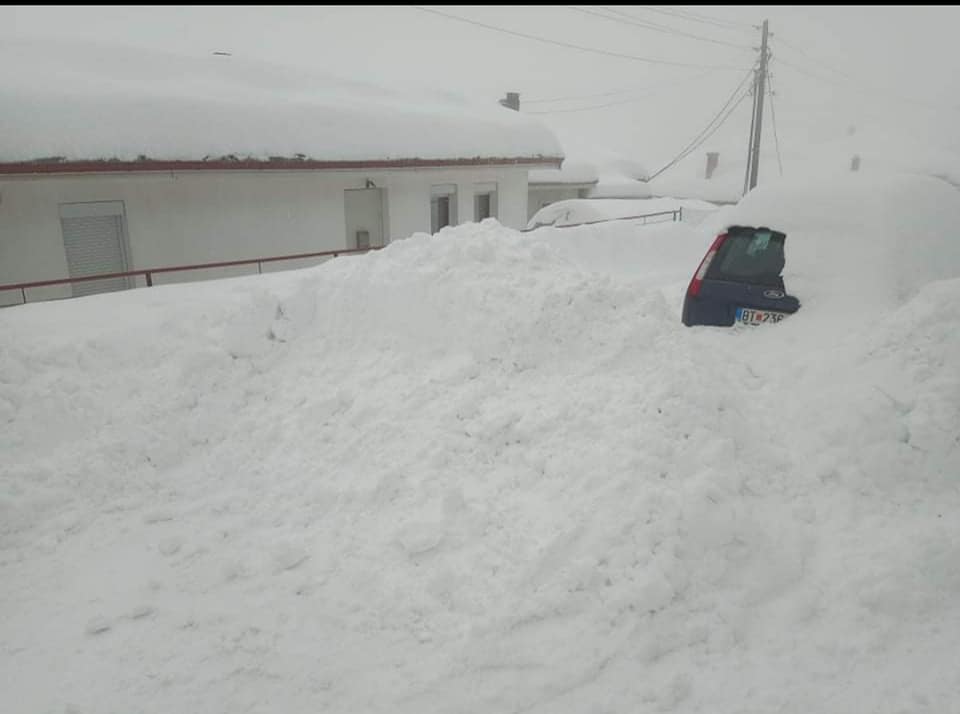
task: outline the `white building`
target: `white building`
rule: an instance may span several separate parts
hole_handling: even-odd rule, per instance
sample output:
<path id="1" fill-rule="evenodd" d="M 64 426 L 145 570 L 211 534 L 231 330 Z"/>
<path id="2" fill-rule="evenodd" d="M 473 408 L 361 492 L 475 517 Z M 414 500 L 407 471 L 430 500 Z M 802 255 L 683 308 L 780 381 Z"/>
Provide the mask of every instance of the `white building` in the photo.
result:
<path id="1" fill-rule="evenodd" d="M 0 285 L 152 268 L 378 246 L 417 232 L 435 232 L 447 225 L 494 217 L 507 226 L 522 228 L 527 220 L 527 170 L 559 166 L 563 156 L 555 137 L 538 121 L 495 105 L 479 108 L 439 97 L 421 100 L 380 88 L 218 56 L 199 58 L 108 54 L 82 46 L 62 52 L 13 41 L 0 48 L 0 64 L 27 70 L 0 75 L 0 254 Z M 133 277 L 109 281 L 30 289 L 30 301 L 132 286 Z M 156 283 L 256 272 L 256 265 L 228 271 L 158 274 Z M 21 302 L 20 291 L 0 292 L 0 305 Z"/>

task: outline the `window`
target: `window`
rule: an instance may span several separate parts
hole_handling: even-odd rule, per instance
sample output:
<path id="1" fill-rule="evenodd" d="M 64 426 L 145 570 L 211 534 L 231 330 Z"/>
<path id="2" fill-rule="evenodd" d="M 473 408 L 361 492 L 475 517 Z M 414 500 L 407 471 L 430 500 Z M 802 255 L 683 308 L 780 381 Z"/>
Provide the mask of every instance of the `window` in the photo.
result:
<path id="1" fill-rule="evenodd" d="M 457 190 L 455 184 L 433 186 L 431 190 L 431 233 L 438 233 L 443 227 L 457 224 Z"/>
<path id="2" fill-rule="evenodd" d="M 785 263 L 784 248 L 785 235 L 771 230 L 731 228 L 727 239 L 722 245 L 711 267 L 708 278 L 764 285 L 782 286 L 782 279 L 780 275 Z"/>
<path id="3" fill-rule="evenodd" d="M 474 221 L 479 222 L 487 218 L 498 218 L 497 195 L 497 187 L 496 183 L 474 184 Z"/>

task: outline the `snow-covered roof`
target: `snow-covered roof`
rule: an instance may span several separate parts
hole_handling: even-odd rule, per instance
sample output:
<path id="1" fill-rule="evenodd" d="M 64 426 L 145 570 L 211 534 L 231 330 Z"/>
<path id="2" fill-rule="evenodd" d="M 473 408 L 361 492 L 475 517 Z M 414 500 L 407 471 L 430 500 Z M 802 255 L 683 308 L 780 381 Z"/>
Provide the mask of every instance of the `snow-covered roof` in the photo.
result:
<path id="1" fill-rule="evenodd" d="M 475 105 L 448 95 L 420 96 L 319 73 L 285 68 L 229 56 L 184 57 L 142 50 L 74 44 L 4 40 L 0 47 L 0 163 L 35 162 L 48 158 L 47 164 L 107 161 L 199 162 L 225 159 L 237 166 L 252 161 L 321 162 L 416 163 L 527 163 L 555 167 L 563 156 L 555 135 L 539 121 L 495 104 Z"/>
<path id="2" fill-rule="evenodd" d="M 614 173 L 608 173 L 600 176 L 599 180 L 596 185 L 589 190 L 587 198 L 648 198 L 652 195 L 648 183 Z"/>
<path id="3" fill-rule="evenodd" d="M 534 169 L 529 172 L 529 184 L 552 185 L 576 185 L 595 184 L 598 180 L 598 173 L 596 167 L 591 162 L 580 160 L 565 160 L 559 169 Z"/>

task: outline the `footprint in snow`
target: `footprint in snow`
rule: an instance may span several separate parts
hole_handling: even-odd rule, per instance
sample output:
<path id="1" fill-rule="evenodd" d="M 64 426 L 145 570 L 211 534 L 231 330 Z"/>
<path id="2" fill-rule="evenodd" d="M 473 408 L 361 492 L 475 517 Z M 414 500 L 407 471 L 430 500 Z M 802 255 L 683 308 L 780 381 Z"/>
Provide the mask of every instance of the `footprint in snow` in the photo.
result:
<path id="1" fill-rule="evenodd" d="M 275 551 L 272 558 L 272 569 L 274 574 L 278 574 L 285 571 L 292 570 L 298 567 L 308 559 L 310 555 L 305 549 L 299 546 L 289 545 L 278 547 Z"/>
<path id="2" fill-rule="evenodd" d="M 85 631 L 87 635 L 99 635 L 110 630 L 112 626 L 108 619 L 102 617 L 93 617 L 87 624 Z"/>

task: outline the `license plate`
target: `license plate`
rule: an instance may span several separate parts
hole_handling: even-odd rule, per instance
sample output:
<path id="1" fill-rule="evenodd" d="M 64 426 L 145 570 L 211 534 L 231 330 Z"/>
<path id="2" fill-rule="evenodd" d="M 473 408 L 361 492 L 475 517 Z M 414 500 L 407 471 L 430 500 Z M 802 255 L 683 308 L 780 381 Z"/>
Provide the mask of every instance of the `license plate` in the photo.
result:
<path id="1" fill-rule="evenodd" d="M 742 307 L 736 309 L 736 322 L 741 324 L 756 325 L 767 323 L 775 323 L 781 321 L 788 313 L 766 310 L 761 310 Z"/>

